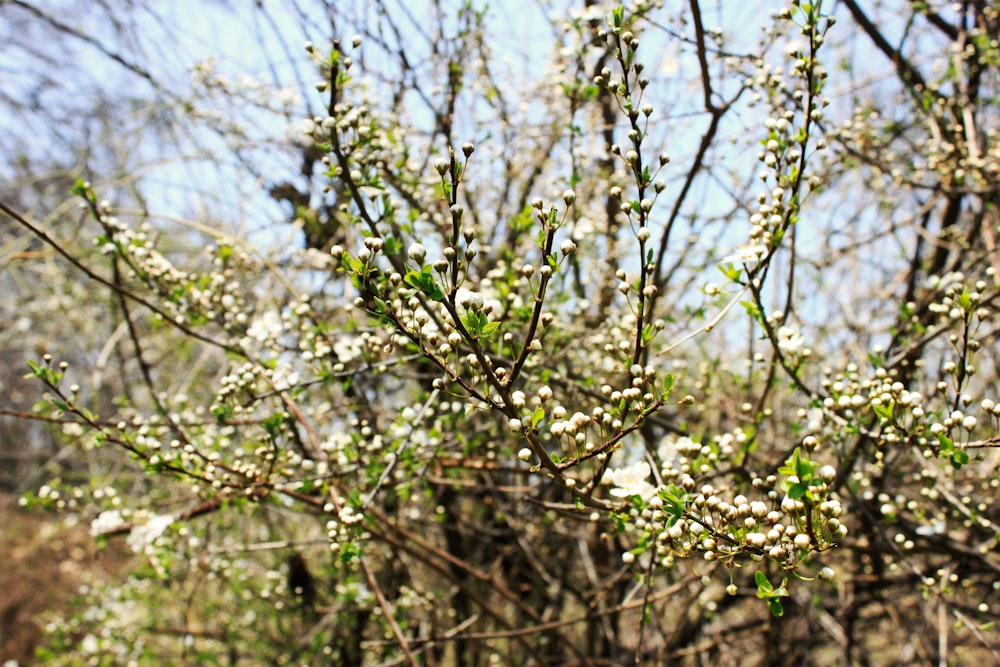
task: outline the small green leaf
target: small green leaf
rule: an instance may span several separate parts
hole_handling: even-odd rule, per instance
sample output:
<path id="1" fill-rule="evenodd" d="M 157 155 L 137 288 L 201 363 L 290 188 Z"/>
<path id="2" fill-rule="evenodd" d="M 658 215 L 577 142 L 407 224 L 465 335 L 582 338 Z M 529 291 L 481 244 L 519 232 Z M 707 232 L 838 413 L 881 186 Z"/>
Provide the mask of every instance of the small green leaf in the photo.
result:
<path id="1" fill-rule="evenodd" d="M 467 330 L 471 336 L 478 338 L 481 328 L 480 320 L 475 312 L 467 311 L 460 317 L 463 327 Z"/>
<path id="2" fill-rule="evenodd" d="M 763 599 L 768 596 L 766 594 L 773 592 L 773 586 L 763 571 L 758 570 L 754 576 L 758 591 L 758 597 Z"/>
<path id="3" fill-rule="evenodd" d="M 964 450 L 956 449 L 950 458 L 950 462 L 953 468 L 959 469 L 970 461 L 969 454 Z"/>
<path id="4" fill-rule="evenodd" d="M 674 387 L 676 380 L 675 374 L 669 373 L 664 376 L 663 389 L 663 399 L 666 400 Z"/>
<path id="5" fill-rule="evenodd" d="M 759 319 L 760 315 L 760 311 L 755 303 L 748 301 L 741 301 L 740 305 L 744 307 L 747 313 L 750 317 L 755 319 Z"/>
<path id="6" fill-rule="evenodd" d="M 894 404 L 891 402 L 887 404 L 872 405 L 873 409 L 878 418 L 888 420 L 892 418 L 894 408 Z"/>
<path id="7" fill-rule="evenodd" d="M 779 617 L 783 615 L 783 606 L 779 598 L 772 598 L 768 600 L 768 607 L 771 614 L 776 617 Z"/>
<path id="8" fill-rule="evenodd" d="M 500 322 L 489 322 L 482 326 L 481 333 L 482 338 L 486 339 L 490 339 L 495 335 L 498 330 L 500 326 Z"/>
<path id="9" fill-rule="evenodd" d="M 730 263 L 731 264 L 722 264 L 718 265 L 719 269 L 728 280 L 738 282 L 743 270 L 743 268 Z"/>
<path id="10" fill-rule="evenodd" d="M 659 498 L 664 502 L 663 510 L 668 516 L 666 523 L 668 527 L 673 526 L 681 517 L 686 510 L 691 501 L 691 497 L 686 490 L 675 484 L 670 484 L 659 489 L 658 494 Z"/>
<path id="11" fill-rule="evenodd" d="M 803 498 L 808 493 L 809 488 L 806 484 L 798 483 L 790 486 L 788 490 L 788 495 L 791 499 L 796 500 Z"/>
<path id="12" fill-rule="evenodd" d="M 617 30 L 621 28 L 623 24 L 624 10 L 624 5 L 619 5 L 610 12 L 610 20 L 611 26 Z"/>
<path id="13" fill-rule="evenodd" d="M 557 215 L 557 210 L 553 207 L 549 212 L 547 221 L 547 225 L 549 229 L 553 229 L 557 227 L 558 218 Z"/>
<path id="14" fill-rule="evenodd" d="M 90 189 L 82 178 L 78 177 L 75 182 L 70 192 L 74 195 L 83 197 L 87 197 L 90 191 Z"/>
<path id="15" fill-rule="evenodd" d="M 439 301 L 444 298 L 444 294 L 440 287 L 435 280 L 431 271 L 430 267 L 424 267 L 420 272 L 413 270 L 409 271 L 404 277 L 404 282 L 409 285 L 419 290 L 431 298 L 432 300 Z"/>

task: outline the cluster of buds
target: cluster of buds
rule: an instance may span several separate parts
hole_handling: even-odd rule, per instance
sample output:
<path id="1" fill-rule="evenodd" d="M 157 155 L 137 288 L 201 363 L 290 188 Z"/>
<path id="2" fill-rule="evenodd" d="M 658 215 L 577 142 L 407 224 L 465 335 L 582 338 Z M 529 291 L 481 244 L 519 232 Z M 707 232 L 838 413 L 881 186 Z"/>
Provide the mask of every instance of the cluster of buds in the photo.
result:
<path id="1" fill-rule="evenodd" d="M 634 494 L 632 505 L 622 510 L 624 519 L 640 532 L 639 547 L 629 552 L 625 559 L 630 562 L 637 554 L 651 550 L 658 564 L 669 567 L 676 558 L 688 558 L 696 554 L 708 562 L 720 561 L 731 567 L 747 561 L 756 562 L 769 558 L 787 569 L 793 569 L 812 553 L 830 549 L 847 534 L 847 528 L 840 521 L 843 511 L 841 504 L 830 492 L 830 484 L 837 478 L 833 466 L 816 466 L 797 451 L 782 470 L 784 475 L 753 479 L 753 487 L 759 491 L 772 487 L 761 500 L 750 500 L 742 493 L 726 499 L 726 490 L 706 483 L 699 488 L 694 478 L 687 474 L 675 476 L 676 482 L 647 489 L 646 498 Z M 800 475 L 790 474 L 797 469 Z"/>

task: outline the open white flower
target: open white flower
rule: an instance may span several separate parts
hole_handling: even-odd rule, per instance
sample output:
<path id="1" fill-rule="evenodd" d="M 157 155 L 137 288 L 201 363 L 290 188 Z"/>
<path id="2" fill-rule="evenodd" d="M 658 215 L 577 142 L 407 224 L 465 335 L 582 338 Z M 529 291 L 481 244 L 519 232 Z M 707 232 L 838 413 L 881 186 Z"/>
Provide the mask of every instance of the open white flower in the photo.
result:
<path id="1" fill-rule="evenodd" d="M 734 253 L 724 257 L 721 261 L 722 264 L 743 264 L 748 270 L 752 271 L 759 265 L 761 258 L 767 254 L 767 250 L 764 246 L 757 244 L 741 244 L 736 248 Z"/>
<path id="2" fill-rule="evenodd" d="M 91 522 L 90 531 L 90 536 L 97 537 L 116 530 L 126 525 L 126 523 L 119 510 L 108 510 L 102 512 Z"/>
<path id="3" fill-rule="evenodd" d="M 282 334 L 284 330 L 282 319 L 280 313 L 274 310 L 270 310 L 262 312 L 254 319 L 247 331 L 247 334 L 250 338 L 262 343 L 266 342 L 269 338 L 276 338 Z"/>
<path id="4" fill-rule="evenodd" d="M 346 363 L 360 357 L 364 350 L 364 341 L 360 336 L 344 333 L 336 341 L 333 346 L 333 351 L 338 361 L 342 363 Z"/>
<path id="5" fill-rule="evenodd" d="M 645 499 L 650 498 L 657 489 L 647 481 L 651 473 L 651 469 L 648 463 L 644 461 L 639 461 L 623 468 L 609 470 L 607 478 L 614 487 L 610 492 L 613 497 L 620 498 L 627 498 L 637 495 Z"/>
<path id="6" fill-rule="evenodd" d="M 786 354 L 797 354 L 804 348 L 805 342 L 797 327 L 791 326 L 781 326 L 777 332 L 777 341 L 779 349 Z"/>
<path id="7" fill-rule="evenodd" d="M 161 536 L 166 530 L 175 520 L 174 516 L 153 514 L 149 518 L 144 524 L 134 525 L 127 539 L 127 542 L 134 552 L 139 553 Z"/>

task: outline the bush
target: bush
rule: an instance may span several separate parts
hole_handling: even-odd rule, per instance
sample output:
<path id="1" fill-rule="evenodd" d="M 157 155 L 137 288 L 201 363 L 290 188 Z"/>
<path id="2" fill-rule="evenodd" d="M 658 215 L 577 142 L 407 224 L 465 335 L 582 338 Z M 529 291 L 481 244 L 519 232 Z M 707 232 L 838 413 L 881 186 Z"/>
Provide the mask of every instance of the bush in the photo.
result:
<path id="1" fill-rule="evenodd" d="M 50 621 L 49 661 L 70 664 L 149 662 L 344 664 L 749 664 L 921 664 L 988 660 L 997 591 L 997 371 L 994 359 L 1000 142 L 995 131 L 999 12 L 982 2 L 944 8 L 921 3 L 872 16 L 849 0 L 837 6 L 794 2 L 769 17 L 722 15 L 716 30 L 696 0 L 674 13 L 649 2 L 606 10 L 592 4 L 526 30 L 552 30 L 552 48 L 505 40 L 485 8 L 428 6 L 431 23 L 384 3 L 371 22 L 334 9 L 334 27 L 353 24 L 362 36 L 305 48 L 321 78 L 308 103 L 325 109 L 302 122 L 280 159 L 265 161 L 248 125 L 217 107 L 245 104 L 247 123 L 277 111 L 265 85 L 231 81 L 209 61 L 195 67 L 191 92 L 156 102 L 204 132 L 216 130 L 243 163 L 213 162 L 215 179 L 260 177 L 250 191 L 215 192 L 228 205 L 194 223 L 154 212 L 180 193 L 128 171 L 127 188 L 85 169 L 74 186 L 94 248 L 74 244 L 5 203 L 4 212 L 100 294 L 104 330 L 82 330 L 72 364 L 51 353 L 29 367 L 46 392 L 37 410 L 79 454 L 26 500 L 89 522 L 96 540 L 124 539 L 137 558 L 129 578 L 85 591 L 80 615 Z M 239 217 L 259 207 L 272 222 L 281 206 L 304 244 L 285 244 L 280 223 L 249 234 Z M 114 400 L 89 378 L 115 356 Z M 63 316 L 47 310 L 50 335 L 69 336 Z"/>

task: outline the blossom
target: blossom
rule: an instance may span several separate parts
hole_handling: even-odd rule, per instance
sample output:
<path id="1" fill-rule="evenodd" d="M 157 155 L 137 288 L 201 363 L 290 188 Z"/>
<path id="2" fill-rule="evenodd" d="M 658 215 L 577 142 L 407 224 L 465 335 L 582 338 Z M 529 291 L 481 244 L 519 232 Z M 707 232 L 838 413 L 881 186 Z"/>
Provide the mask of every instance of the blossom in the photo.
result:
<path id="1" fill-rule="evenodd" d="M 126 523 L 122 516 L 120 511 L 116 510 L 102 511 L 91 523 L 90 530 L 90 536 L 97 537 L 109 533 L 124 527 Z"/>
<path id="2" fill-rule="evenodd" d="M 93 655 L 99 652 L 100 646 L 98 638 L 93 633 L 86 635 L 81 642 L 80 647 L 84 654 Z M 5 667 L 10 663 L 4 663 Z M 16 667 L 16 661 L 14 664 Z"/>
<path id="3" fill-rule="evenodd" d="M 657 452 L 661 465 L 667 468 L 672 468 L 678 457 L 678 452 L 674 438 L 666 438 L 658 447 Z"/>
<path id="4" fill-rule="evenodd" d="M 748 270 L 753 271 L 759 264 L 762 257 L 767 254 L 767 250 L 764 246 L 756 244 L 740 244 L 734 253 L 724 257 L 721 261 L 722 264 L 743 264 Z"/>
<path id="5" fill-rule="evenodd" d="M 679 462 L 680 457 L 689 455 L 700 451 L 701 445 L 695 442 L 688 436 L 671 437 L 664 438 L 657 450 L 657 454 L 660 460 L 661 464 L 668 468 Z"/>
<path id="6" fill-rule="evenodd" d="M 279 336 L 283 331 L 283 325 L 281 316 L 277 311 L 269 310 L 256 317 L 250 326 L 247 331 L 247 335 L 251 338 L 259 342 L 264 343 L 270 338 Z"/>
<path id="7" fill-rule="evenodd" d="M 608 15 L 614 7 L 616 3 L 596 3 L 583 8 L 575 8 L 570 10 L 569 14 L 572 19 L 583 21 L 602 20 L 607 20 Z"/>
<path id="8" fill-rule="evenodd" d="M 332 263 L 332 256 L 314 248 L 308 248 L 304 251 L 303 258 L 305 265 L 309 268 L 317 270 L 324 270 L 329 269 Z"/>
<path id="9" fill-rule="evenodd" d="M 797 354 L 803 349 L 805 342 L 797 327 L 791 326 L 781 326 L 777 332 L 777 340 L 778 348 L 783 352 L 787 354 Z"/>
<path id="10" fill-rule="evenodd" d="M 364 350 L 364 341 L 361 337 L 348 334 L 345 334 L 337 339 L 333 346 L 333 350 L 336 357 L 339 362 L 344 363 L 351 361 L 360 356 Z"/>
<path id="11" fill-rule="evenodd" d="M 300 379 L 298 374 L 294 371 L 286 364 L 282 364 L 272 373 L 272 383 L 276 391 L 285 391 L 298 384 Z"/>
<path id="12" fill-rule="evenodd" d="M 152 514 L 144 524 L 134 525 L 128 537 L 127 542 L 134 552 L 139 553 L 147 546 L 151 544 L 164 533 L 167 528 L 176 520 L 172 515 L 162 515 Z"/>
<path id="13" fill-rule="evenodd" d="M 627 498 L 637 495 L 646 500 L 656 492 L 655 487 L 645 480 L 651 475 L 651 469 L 648 463 L 644 461 L 639 461 L 623 468 L 609 470 L 609 481 L 614 486 L 609 493 L 615 498 Z"/>

